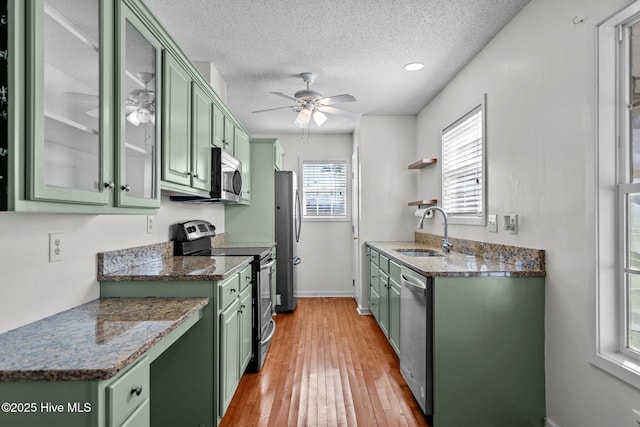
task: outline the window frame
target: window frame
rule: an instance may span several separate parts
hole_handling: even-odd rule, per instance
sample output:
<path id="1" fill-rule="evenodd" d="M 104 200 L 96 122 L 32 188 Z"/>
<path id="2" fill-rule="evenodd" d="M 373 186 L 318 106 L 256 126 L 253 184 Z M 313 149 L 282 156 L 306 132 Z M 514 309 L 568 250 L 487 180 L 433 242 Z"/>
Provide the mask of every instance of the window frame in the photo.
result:
<path id="1" fill-rule="evenodd" d="M 445 177 L 445 170 L 444 166 L 445 162 L 445 132 L 468 118 L 478 107 L 482 113 L 482 126 L 481 137 L 482 157 L 481 161 L 480 202 L 481 210 L 480 214 L 463 214 L 447 210 L 449 224 L 477 225 L 486 226 L 487 216 L 487 137 L 486 98 L 486 94 L 483 94 L 478 100 L 474 102 L 446 126 L 442 128 L 441 137 L 441 152 L 442 156 L 441 181 L 441 192 L 442 198 L 441 205 L 446 210 L 444 199 L 446 190 Z"/>
<path id="2" fill-rule="evenodd" d="M 304 222 L 346 222 L 351 221 L 350 212 L 350 200 L 351 170 L 349 160 L 342 158 L 324 158 L 320 159 L 301 159 L 299 165 L 299 184 L 302 208 L 301 216 Z M 345 178 L 344 211 L 344 216 L 307 216 L 305 207 L 306 195 L 304 184 L 304 164 L 345 164 Z"/>
<path id="3" fill-rule="evenodd" d="M 626 199 L 628 194 L 640 192 L 640 184 L 632 183 L 630 177 L 630 156 L 629 90 L 630 86 L 629 71 L 630 50 L 628 27 L 640 21 L 640 1 L 636 1 L 595 26 L 594 48 L 595 58 L 595 138 L 593 151 L 587 155 L 587 173 L 594 179 L 588 180 L 586 200 L 588 207 L 587 224 L 592 228 L 588 230 L 593 249 L 592 255 L 594 261 L 588 272 L 592 279 L 593 287 L 593 330 L 589 362 L 634 387 L 640 388 L 640 353 L 626 348 L 628 327 L 625 266 L 627 245 L 627 230 Z"/>

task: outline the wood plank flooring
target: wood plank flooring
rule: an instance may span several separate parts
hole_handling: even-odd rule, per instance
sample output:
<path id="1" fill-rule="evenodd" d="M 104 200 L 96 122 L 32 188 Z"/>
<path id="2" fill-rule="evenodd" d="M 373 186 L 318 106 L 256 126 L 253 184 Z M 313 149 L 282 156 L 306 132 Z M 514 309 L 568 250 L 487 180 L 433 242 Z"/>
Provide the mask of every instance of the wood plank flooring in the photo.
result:
<path id="1" fill-rule="evenodd" d="M 372 316 L 362 316 L 357 313 L 355 301 L 351 298 L 301 298 L 294 313 L 279 314 L 275 317 L 277 328 L 267 359 L 261 371 L 255 374 L 245 374 L 220 427 L 259 426 L 431 426 L 430 421 L 420 410 L 399 371 L 399 360 Z"/>

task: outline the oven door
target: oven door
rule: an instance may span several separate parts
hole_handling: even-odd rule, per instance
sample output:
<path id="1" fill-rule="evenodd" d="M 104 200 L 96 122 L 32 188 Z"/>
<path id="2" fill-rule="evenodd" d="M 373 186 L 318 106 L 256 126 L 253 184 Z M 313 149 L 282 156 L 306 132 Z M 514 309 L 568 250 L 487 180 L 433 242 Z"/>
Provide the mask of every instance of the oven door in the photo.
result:
<path id="1" fill-rule="evenodd" d="M 267 335 L 265 333 L 271 321 L 273 313 L 272 299 L 271 297 L 273 289 L 273 281 L 272 268 L 276 261 L 275 259 L 270 258 L 265 262 L 260 264 L 260 276 L 259 280 L 260 286 L 260 303 L 259 305 L 260 309 L 259 316 L 260 318 L 259 323 L 261 332 L 261 340 L 262 342 Z"/>

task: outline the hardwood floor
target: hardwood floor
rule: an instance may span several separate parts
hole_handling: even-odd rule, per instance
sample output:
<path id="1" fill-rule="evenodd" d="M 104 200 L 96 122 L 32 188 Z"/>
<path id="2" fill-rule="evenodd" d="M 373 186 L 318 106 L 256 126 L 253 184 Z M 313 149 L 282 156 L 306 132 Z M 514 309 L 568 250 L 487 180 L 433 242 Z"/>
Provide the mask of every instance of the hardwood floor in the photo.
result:
<path id="1" fill-rule="evenodd" d="M 357 313 L 355 301 L 351 298 L 300 298 L 295 313 L 279 314 L 275 317 L 277 328 L 267 359 L 261 371 L 256 374 L 245 374 L 220 427 L 257 426 L 427 426 L 431 425 L 418 406 L 399 371 L 399 360 L 372 316 L 362 316 Z"/>

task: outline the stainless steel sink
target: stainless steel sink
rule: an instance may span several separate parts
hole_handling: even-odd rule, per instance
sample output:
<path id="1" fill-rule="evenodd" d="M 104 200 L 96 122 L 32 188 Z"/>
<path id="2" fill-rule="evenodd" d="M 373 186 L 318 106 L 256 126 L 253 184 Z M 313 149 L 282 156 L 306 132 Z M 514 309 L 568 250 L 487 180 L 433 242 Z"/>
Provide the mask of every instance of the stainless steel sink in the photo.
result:
<path id="1" fill-rule="evenodd" d="M 442 252 L 437 250 L 429 249 L 397 249 L 394 251 L 401 253 L 402 255 L 414 257 L 428 257 L 443 256 Z"/>

